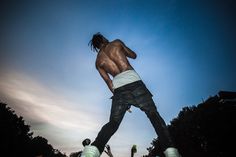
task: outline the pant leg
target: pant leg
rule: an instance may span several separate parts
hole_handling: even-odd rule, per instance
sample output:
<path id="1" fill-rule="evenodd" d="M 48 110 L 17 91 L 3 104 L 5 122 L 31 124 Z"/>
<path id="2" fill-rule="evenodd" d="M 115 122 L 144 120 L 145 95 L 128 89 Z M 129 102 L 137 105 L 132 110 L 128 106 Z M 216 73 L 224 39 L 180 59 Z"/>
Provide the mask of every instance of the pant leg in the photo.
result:
<path id="1" fill-rule="evenodd" d="M 155 105 L 152 99 L 148 102 L 147 101 L 147 105 L 148 106 L 144 105 L 145 107 L 141 109 L 145 112 L 145 113 L 149 119 L 155 130 L 156 134 L 157 134 L 160 141 L 161 148 L 163 151 L 167 149 L 169 147 L 174 147 L 173 141 L 172 140 L 168 129 L 165 122 L 158 112 L 157 113 L 156 107 L 154 108 Z"/>
<path id="2" fill-rule="evenodd" d="M 171 147 L 175 146 L 174 145 L 172 141 L 167 127 L 163 119 L 157 111 L 155 104 L 152 98 L 152 94 L 150 92 L 146 87 L 143 83 L 143 85 L 141 84 L 142 85 L 138 85 L 132 92 L 135 98 L 136 103 L 135 106 L 140 108 L 141 110 L 145 112 L 145 113 L 149 119 L 155 130 L 156 134 L 157 134 L 160 141 L 161 147 L 162 150 L 163 148 L 163 152 L 166 148 Z"/>
<path id="3" fill-rule="evenodd" d="M 111 110 L 110 119 L 108 123 L 104 125 L 98 134 L 98 135 L 95 140 L 91 145 L 93 145 L 97 147 L 101 154 L 103 151 L 105 146 L 111 137 L 117 130 L 118 129 L 121 122 L 124 116 L 128 106 L 127 106 L 128 104 L 123 101 L 122 98 L 117 98 L 115 95 L 112 100 L 112 106 Z"/>

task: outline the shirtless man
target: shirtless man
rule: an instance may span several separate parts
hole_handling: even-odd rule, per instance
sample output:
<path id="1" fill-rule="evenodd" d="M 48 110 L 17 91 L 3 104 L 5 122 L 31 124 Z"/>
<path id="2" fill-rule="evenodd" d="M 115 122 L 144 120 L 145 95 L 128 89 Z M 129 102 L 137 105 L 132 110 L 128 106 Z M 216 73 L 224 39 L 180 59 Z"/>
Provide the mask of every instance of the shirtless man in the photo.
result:
<path id="1" fill-rule="evenodd" d="M 106 83 L 108 87 L 113 94 L 111 111 L 110 118 L 109 122 L 103 126 L 95 140 L 90 146 L 85 147 L 81 157 L 99 157 L 103 151 L 106 144 L 114 133 L 116 132 L 127 110 L 132 105 L 139 108 L 144 111 L 147 116 L 151 122 L 160 140 L 162 149 L 166 157 L 178 157 L 180 156 L 177 149 L 174 146 L 165 123 L 157 111 L 157 110 L 152 98 L 152 94 L 150 92 L 146 87 L 137 73 L 134 69 L 130 64 L 127 57 L 134 59 L 138 56 L 130 49 L 119 39 L 109 42 L 104 36 L 99 33 L 95 34 L 90 42 L 92 49 L 98 52 L 96 62 L 96 67 L 102 77 Z M 112 81 L 109 75 L 113 77 Z"/>

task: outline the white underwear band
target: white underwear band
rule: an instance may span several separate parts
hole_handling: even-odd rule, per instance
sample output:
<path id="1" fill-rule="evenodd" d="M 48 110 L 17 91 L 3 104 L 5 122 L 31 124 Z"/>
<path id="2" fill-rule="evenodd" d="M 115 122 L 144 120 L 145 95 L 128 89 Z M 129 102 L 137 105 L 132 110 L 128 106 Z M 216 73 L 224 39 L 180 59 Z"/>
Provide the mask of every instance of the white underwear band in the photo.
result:
<path id="1" fill-rule="evenodd" d="M 141 80 L 141 79 L 135 70 L 129 70 L 122 72 L 114 77 L 112 82 L 113 84 L 113 89 L 115 89 L 125 85 L 128 84 L 132 83 L 136 81 Z"/>

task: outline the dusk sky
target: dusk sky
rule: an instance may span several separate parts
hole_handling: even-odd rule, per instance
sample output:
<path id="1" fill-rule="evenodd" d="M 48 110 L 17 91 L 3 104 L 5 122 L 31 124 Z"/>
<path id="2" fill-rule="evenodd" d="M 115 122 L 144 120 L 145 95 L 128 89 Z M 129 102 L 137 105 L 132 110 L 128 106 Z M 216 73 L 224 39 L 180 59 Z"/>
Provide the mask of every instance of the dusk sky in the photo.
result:
<path id="1" fill-rule="evenodd" d="M 60 150 L 68 155 L 73 152 L 83 149 L 81 142 L 86 138 L 94 139 L 101 128 L 109 119 L 112 95 L 97 71 L 95 67 L 96 52 L 92 52 L 88 44 L 94 33 L 100 32 L 109 40 L 121 39 L 127 46 L 137 53 L 137 60 L 129 60 L 153 95 L 158 110 L 167 124 L 178 115 L 179 111 L 185 106 L 197 105 L 210 96 L 214 96 L 221 90 L 236 91 L 236 11 L 236 6 L 233 0 L 157 0 L 150 1 L 128 0 L 107 1 L 103 0 L 88 0 L 84 1 L 56 0 L 30 0 L 28 1 L 0 1 L 0 100 L 10 105 L 17 114 L 23 116 L 25 120 L 30 126 L 35 136 L 39 135 L 45 137 L 53 147 Z M 124 118 L 119 129 L 109 142 L 113 153 L 115 157 L 124 157 L 130 156 L 130 148 L 136 143 L 138 151 L 136 156 L 147 154 L 146 148 L 150 146 L 152 139 L 156 137 L 154 130 L 145 114 L 133 106 L 132 113 L 127 113 Z M 108 156 L 104 153 L 102 157 Z"/>

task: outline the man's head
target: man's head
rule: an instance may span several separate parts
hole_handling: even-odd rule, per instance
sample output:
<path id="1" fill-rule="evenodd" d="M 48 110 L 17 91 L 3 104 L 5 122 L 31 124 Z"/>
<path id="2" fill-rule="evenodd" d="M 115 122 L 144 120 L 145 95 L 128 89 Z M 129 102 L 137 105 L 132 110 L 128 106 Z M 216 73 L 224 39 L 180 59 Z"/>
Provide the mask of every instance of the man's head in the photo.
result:
<path id="1" fill-rule="evenodd" d="M 82 144 L 84 147 L 90 144 L 91 142 L 91 140 L 87 138 L 84 140 L 83 140 Z"/>
<path id="2" fill-rule="evenodd" d="M 89 44 L 92 50 L 98 52 L 99 49 L 101 49 L 101 47 L 105 44 L 109 42 L 105 37 L 98 32 L 99 33 L 94 34 L 92 40 L 90 40 Z"/>

